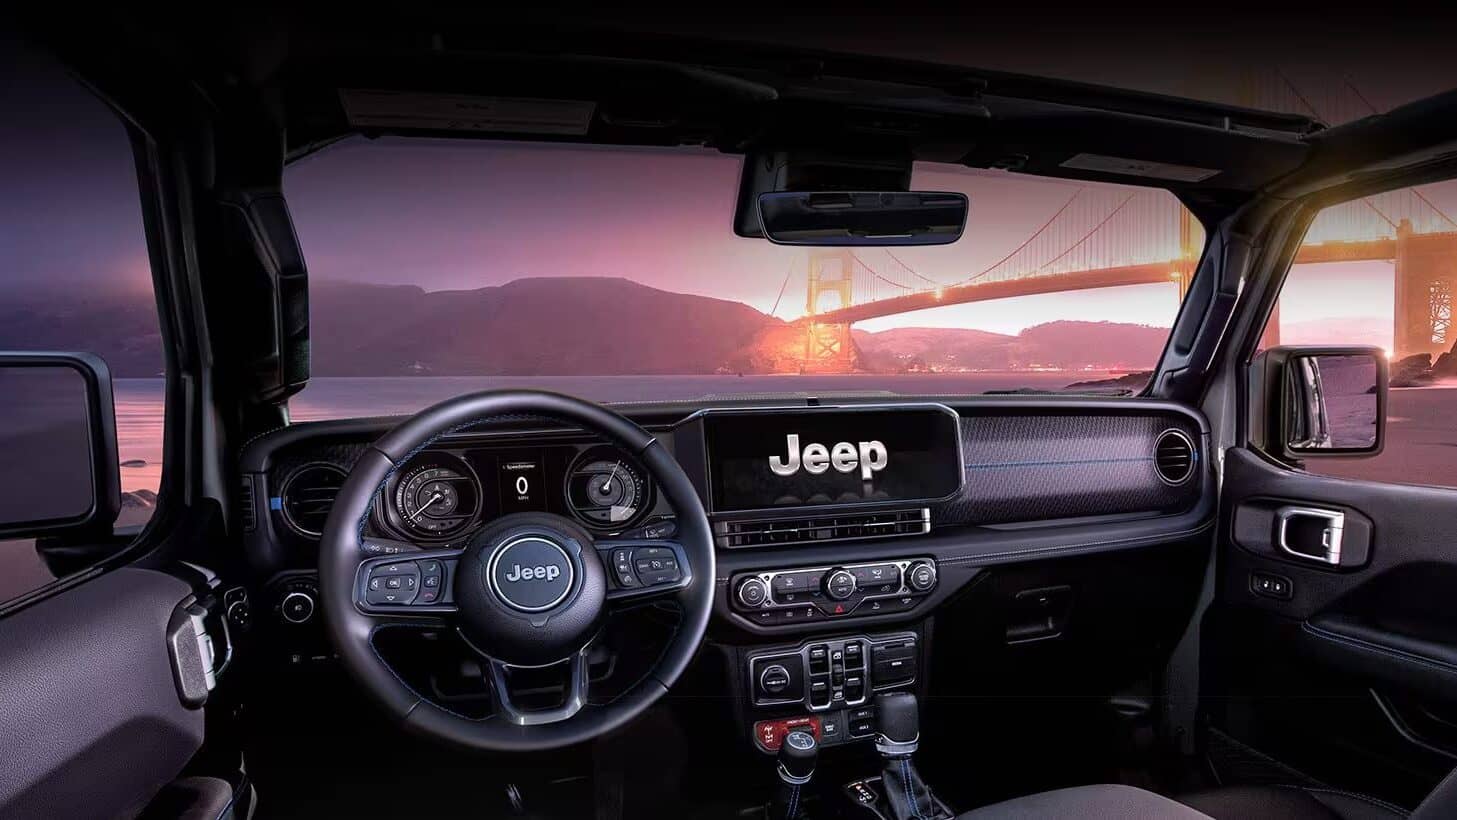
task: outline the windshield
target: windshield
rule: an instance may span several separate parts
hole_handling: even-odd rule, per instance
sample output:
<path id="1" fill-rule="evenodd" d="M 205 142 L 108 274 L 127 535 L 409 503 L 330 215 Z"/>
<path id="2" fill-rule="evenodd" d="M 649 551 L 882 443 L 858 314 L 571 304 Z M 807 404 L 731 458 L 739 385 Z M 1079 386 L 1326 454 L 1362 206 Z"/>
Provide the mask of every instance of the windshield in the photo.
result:
<path id="1" fill-rule="evenodd" d="M 903 248 L 802 248 L 735 236 L 732 229 L 742 158 L 698 149 L 631 149 L 403 139 L 345 143 L 289 167 L 284 184 L 310 271 L 312 380 L 290 406 L 295 419 L 406 413 L 463 391 L 537 386 L 600 401 L 683 400 L 765 394 L 855 394 L 944 395 L 1020 389 L 1136 393 L 1159 357 L 1204 239 L 1199 225 L 1167 191 L 917 164 L 912 188 L 966 193 L 971 202 L 966 235 L 950 246 Z"/>

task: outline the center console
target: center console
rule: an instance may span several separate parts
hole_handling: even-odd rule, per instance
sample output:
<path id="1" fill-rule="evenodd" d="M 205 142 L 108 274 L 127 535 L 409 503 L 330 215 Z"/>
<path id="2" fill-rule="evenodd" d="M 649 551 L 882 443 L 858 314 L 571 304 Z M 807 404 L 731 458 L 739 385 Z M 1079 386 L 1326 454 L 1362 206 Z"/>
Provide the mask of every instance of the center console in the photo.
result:
<path id="1" fill-rule="evenodd" d="M 808 639 L 798 644 L 755 649 L 748 654 L 744 666 L 751 706 L 762 714 L 771 710 L 781 716 L 755 720 L 752 739 L 764 752 L 776 752 L 787 733 L 796 730 L 808 731 L 825 747 L 869 737 L 874 732 L 874 710 L 868 705 L 875 693 L 908 688 L 916 684 L 920 667 L 920 643 L 915 631 Z"/>

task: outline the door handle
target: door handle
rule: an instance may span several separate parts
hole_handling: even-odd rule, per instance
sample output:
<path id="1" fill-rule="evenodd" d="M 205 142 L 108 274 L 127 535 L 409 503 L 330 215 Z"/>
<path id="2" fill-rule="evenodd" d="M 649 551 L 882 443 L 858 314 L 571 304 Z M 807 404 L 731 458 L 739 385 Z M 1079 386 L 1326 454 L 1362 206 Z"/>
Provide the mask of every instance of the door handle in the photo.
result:
<path id="1" fill-rule="evenodd" d="M 1314 561 L 1337 567 L 1341 564 L 1345 519 L 1345 514 L 1340 511 L 1309 507 L 1285 506 L 1276 511 L 1277 525 L 1276 545 L 1283 552 L 1293 557 L 1308 561 Z M 1318 543 L 1310 544 L 1311 550 L 1299 549 L 1292 541 L 1291 523 L 1314 519 L 1320 526 Z"/>

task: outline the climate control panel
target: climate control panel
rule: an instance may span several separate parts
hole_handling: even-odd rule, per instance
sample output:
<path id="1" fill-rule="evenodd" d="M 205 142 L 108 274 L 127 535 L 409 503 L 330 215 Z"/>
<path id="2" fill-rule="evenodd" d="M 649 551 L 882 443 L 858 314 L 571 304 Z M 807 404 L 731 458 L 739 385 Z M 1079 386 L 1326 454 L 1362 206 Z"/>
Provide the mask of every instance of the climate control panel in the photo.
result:
<path id="1" fill-rule="evenodd" d="M 730 588 L 733 609 L 755 624 L 779 626 L 856 616 L 868 616 L 906 612 L 914 608 L 936 588 L 938 578 L 937 565 L 932 558 L 903 558 L 874 562 L 741 573 L 732 578 Z"/>

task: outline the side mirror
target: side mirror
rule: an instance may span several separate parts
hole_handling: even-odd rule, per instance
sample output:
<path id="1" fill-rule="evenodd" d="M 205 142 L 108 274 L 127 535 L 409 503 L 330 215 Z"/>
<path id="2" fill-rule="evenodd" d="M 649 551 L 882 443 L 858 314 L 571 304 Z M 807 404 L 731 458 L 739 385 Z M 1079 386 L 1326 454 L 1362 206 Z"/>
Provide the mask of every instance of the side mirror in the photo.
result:
<path id="1" fill-rule="evenodd" d="M 1279 347 L 1263 352 L 1256 362 L 1256 416 L 1263 409 L 1263 430 L 1252 429 L 1252 434 L 1263 432 L 1263 446 L 1284 460 L 1295 460 L 1326 457 L 1369 457 L 1379 454 L 1383 447 L 1389 385 L 1387 359 L 1379 347 Z"/>
<path id="2" fill-rule="evenodd" d="M 108 533 L 120 509 L 120 481 L 111 379 L 105 363 L 94 355 L 73 353 L 0 353 L 0 452 L 6 469 L 0 470 L 0 538 Z"/>

